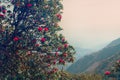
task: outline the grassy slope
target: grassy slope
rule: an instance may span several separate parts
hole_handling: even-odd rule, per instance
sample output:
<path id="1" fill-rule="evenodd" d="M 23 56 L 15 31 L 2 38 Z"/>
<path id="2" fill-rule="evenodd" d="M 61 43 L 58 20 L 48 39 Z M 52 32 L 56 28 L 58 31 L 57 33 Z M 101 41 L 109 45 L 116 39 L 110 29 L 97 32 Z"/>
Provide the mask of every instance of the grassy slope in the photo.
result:
<path id="1" fill-rule="evenodd" d="M 62 76 L 62 79 L 60 80 L 103 80 L 103 77 L 101 75 L 95 74 L 73 74 L 66 72 L 61 72 Z"/>

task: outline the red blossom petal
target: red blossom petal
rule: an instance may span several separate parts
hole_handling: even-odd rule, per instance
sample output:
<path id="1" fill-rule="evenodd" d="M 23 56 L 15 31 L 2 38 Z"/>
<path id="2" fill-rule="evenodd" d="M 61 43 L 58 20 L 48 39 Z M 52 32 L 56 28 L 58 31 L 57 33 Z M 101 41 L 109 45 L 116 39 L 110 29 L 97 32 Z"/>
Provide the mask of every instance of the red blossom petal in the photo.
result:
<path id="1" fill-rule="evenodd" d="M 4 17 L 5 15 L 4 14 L 0 14 L 0 17 Z"/>
<path id="2" fill-rule="evenodd" d="M 58 14 L 56 15 L 59 20 L 61 20 L 62 17 L 61 14 Z"/>
<path id="3" fill-rule="evenodd" d="M 106 75 L 110 75 L 112 73 L 110 71 L 106 71 L 105 74 Z"/>
<path id="4" fill-rule="evenodd" d="M 49 29 L 48 28 L 44 28 L 44 30 L 46 33 Z"/>
<path id="5" fill-rule="evenodd" d="M 55 66 L 56 62 L 56 61 L 54 61 L 53 63 Z"/>
<path id="6" fill-rule="evenodd" d="M 41 38 L 41 42 L 45 42 L 47 40 L 45 38 Z"/>
<path id="7" fill-rule="evenodd" d="M 64 53 L 63 56 L 66 57 L 69 55 L 66 53 Z"/>
<path id="8" fill-rule="evenodd" d="M 35 44 L 36 47 L 39 47 L 41 45 L 39 44 Z"/>
<path id="9" fill-rule="evenodd" d="M 64 44 L 64 48 L 67 48 L 68 46 L 68 44 Z"/>
<path id="10" fill-rule="evenodd" d="M 13 37 L 15 38 L 12 40 L 17 41 L 20 39 L 18 37 Z"/>
<path id="11" fill-rule="evenodd" d="M 58 47 L 58 50 L 61 50 L 61 47 Z"/>
<path id="12" fill-rule="evenodd" d="M 59 63 L 61 63 L 65 60 L 61 59 L 60 58 Z"/>
<path id="13" fill-rule="evenodd" d="M 43 30 L 41 26 L 40 28 L 39 26 L 38 31 L 42 31 Z"/>
<path id="14" fill-rule="evenodd" d="M 29 3 L 28 5 L 27 3 L 27 7 L 31 7 L 33 5 Z"/>

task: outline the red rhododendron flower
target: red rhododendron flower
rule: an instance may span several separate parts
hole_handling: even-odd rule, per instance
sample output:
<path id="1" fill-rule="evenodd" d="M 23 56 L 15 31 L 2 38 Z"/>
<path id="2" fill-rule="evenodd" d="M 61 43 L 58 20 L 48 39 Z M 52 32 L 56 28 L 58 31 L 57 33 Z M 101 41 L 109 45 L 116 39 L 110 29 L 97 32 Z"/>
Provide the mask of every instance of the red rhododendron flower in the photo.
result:
<path id="1" fill-rule="evenodd" d="M 39 26 L 38 31 L 42 31 L 43 29 L 44 28 L 40 27 Z"/>
<path id="2" fill-rule="evenodd" d="M 52 63 L 55 65 L 56 64 L 56 60 Z"/>
<path id="3" fill-rule="evenodd" d="M 56 15 L 59 20 L 61 20 L 62 17 L 61 14 L 58 14 Z"/>
<path id="4" fill-rule="evenodd" d="M 4 14 L 0 14 L 0 17 L 4 17 Z"/>
<path id="5" fill-rule="evenodd" d="M 110 75 L 112 73 L 110 71 L 106 71 L 105 74 L 106 75 Z"/>
<path id="6" fill-rule="evenodd" d="M 15 38 L 12 40 L 17 41 L 20 39 L 18 37 L 13 37 Z"/>
<path id="7" fill-rule="evenodd" d="M 61 50 L 61 47 L 58 47 L 58 50 Z"/>
<path id="8" fill-rule="evenodd" d="M 67 53 L 63 53 L 63 56 L 66 57 L 69 55 Z"/>
<path id="9" fill-rule="evenodd" d="M 61 59 L 60 58 L 59 63 L 61 63 L 65 60 Z"/>
<path id="10" fill-rule="evenodd" d="M 36 47 L 39 47 L 41 45 L 39 44 L 35 44 Z"/>
<path id="11" fill-rule="evenodd" d="M 41 38 L 41 42 L 45 42 L 47 40 L 45 38 Z"/>
<path id="12" fill-rule="evenodd" d="M 29 3 L 28 5 L 27 3 L 27 7 L 31 7 L 33 5 Z"/>
<path id="13" fill-rule="evenodd" d="M 48 28 L 44 28 L 44 30 L 46 33 L 49 29 Z"/>
<path id="14" fill-rule="evenodd" d="M 68 44 L 64 44 L 64 48 L 67 48 L 68 46 Z"/>

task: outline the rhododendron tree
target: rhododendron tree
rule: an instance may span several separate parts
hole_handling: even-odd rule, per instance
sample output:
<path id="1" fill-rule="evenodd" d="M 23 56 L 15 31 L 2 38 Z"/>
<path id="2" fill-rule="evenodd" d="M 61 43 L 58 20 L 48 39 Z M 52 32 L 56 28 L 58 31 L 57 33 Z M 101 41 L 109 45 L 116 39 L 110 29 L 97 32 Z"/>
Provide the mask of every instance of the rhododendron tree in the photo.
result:
<path id="1" fill-rule="evenodd" d="M 28 79 L 35 80 L 47 80 L 45 79 L 50 78 L 53 80 L 52 78 L 58 75 L 59 68 L 58 70 L 57 66 L 59 65 L 63 65 L 69 62 L 73 62 L 74 61 L 73 54 L 75 53 L 74 48 L 70 45 L 68 43 L 63 35 L 58 33 L 58 32 L 62 30 L 62 29 L 59 24 L 61 20 L 62 16 L 62 11 L 63 7 L 60 0 L 8 0 L 8 3 L 12 3 L 6 7 L 4 5 L 0 5 L 0 78 L 2 79 L 6 78 L 11 79 L 20 79 L 24 80 Z M 10 9 L 12 5 L 13 9 Z M 2 1 L 0 4 L 3 3 Z M 7 9 L 10 8 L 9 10 Z"/>

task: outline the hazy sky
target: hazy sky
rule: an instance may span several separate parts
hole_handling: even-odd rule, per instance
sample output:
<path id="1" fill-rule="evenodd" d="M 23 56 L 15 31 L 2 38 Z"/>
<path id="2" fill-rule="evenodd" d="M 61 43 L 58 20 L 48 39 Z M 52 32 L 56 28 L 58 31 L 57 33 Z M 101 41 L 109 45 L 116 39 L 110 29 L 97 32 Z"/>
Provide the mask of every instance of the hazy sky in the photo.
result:
<path id="1" fill-rule="evenodd" d="M 78 45 L 85 48 L 94 48 L 102 45 L 103 44 L 107 43 L 119 37 L 120 37 L 120 0 L 63 0 L 64 8 L 63 18 L 61 24 L 64 30 L 64 34 L 70 43 L 74 45 Z"/>

